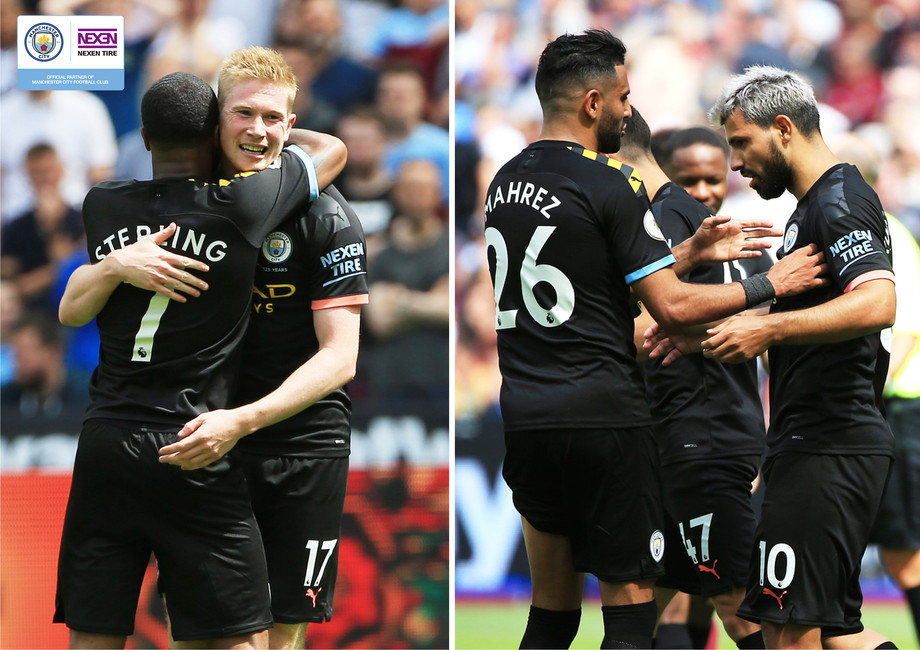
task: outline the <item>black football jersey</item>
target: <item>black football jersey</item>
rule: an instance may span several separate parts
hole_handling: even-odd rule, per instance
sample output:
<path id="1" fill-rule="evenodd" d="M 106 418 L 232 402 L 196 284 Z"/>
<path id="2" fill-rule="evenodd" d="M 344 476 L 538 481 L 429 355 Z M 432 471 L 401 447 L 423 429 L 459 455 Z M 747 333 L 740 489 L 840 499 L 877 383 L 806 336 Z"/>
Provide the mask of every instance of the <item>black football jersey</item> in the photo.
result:
<path id="1" fill-rule="evenodd" d="M 203 412 L 228 406 L 238 369 L 239 349 L 249 316 L 253 276 L 258 252 L 266 234 L 317 195 L 313 162 L 297 147 L 290 147 L 271 168 L 211 184 L 191 179 L 166 179 L 104 182 L 90 190 L 82 206 L 89 256 L 95 263 L 111 252 L 175 222 L 178 230 L 163 246 L 173 252 L 208 263 L 210 270 L 202 275 L 210 288 L 184 303 L 172 301 L 158 293 L 123 284 L 114 291 L 96 319 L 101 339 L 99 364 L 90 381 L 91 402 L 86 418 L 106 418 L 162 425 L 180 425 Z"/>
<path id="2" fill-rule="evenodd" d="M 660 360 L 652 359 L 642 364 L 653 421 L 653 427 L 659 447 L 662 465 L 694 459 L 754 455 L 762 453 L 765 439 L 764 415 L 759 395 L 756 360 L 741 364 L 723 364 L 703 357 L 702 352 L 682 356 L 668 366 L 663 366 Z M 650 207 L 670 248 L 693 236 L 705 218 L 712 214 L 709 208 L 692 197 L 682 187 L 669 182 L 658 190 Z M 694 268 L 683 280 L 688 282 L 706 284 L 730 283 L 745 278 L 747 272 L 736 262 L 705 264 Z"/>
<path id="3" fill-rule="evenodd" d="M 252 294 L 252 314 L 243 347 L 243 358 L 238 389 L 234 401 L 236 405 L 251 403 L 271 392 L 319 350 L 319 345 L 313 323 L 314 309 L 366 304 L 368 299 L 365 238 L 360 220 L 336 188 L 329 185 L 304 213 L 288 219 L 266 236 L 261 246 Z M 251 453 L 308 457 L 327 456 L 348 456 L 350 449 L 350 425 L 351 403 L 344 387 L 334 391 L 300 413 L 241 439 L 237 446 Z"/>
<path id="4" fill-rule="evenodd" d="M 892 453 L 893 438 L 885 419 L 882 392 L 888 367 L 891 330 L 887 330 L 841 342 L 815 345 L 778 345 L 769 349 L 771 410 L 768 444 L 770 452 L 799 451 L 814 453 Z M 838 164 L 826 172 L 805 194 L 787 223 L 780 257 L 813 242 L 824 252 L 829 269 L 830 284 L 796 296 L 776 300 L 771 312 L 807 309 L 842 295 L 853 280 L 866 274 L 893 279 L 890 237 L 884 212 L 876 194 L 852 164 Z"/>
<path id="5" fill-rule="evenodd" d="M 485 234 L 496 303 L 497 341 L 502 382 L 500 405 L 506 430 L 648 426 L 650 421 L 642 377 L 635 359 L 634 324 L 629 284 L 675 262 L 654 221 L 641 179 L 631 168 L 569 142 L 536 141 L 500 169 L 489 187 L 485 209 Z"/>

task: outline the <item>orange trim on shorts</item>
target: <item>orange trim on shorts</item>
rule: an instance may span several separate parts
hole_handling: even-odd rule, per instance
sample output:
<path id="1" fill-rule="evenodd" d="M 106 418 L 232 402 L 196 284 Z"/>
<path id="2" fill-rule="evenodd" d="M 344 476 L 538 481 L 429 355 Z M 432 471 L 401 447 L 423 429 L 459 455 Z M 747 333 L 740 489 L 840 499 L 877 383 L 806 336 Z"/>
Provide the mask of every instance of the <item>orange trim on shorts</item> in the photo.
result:
<path id="1" fill-rule="evenodd" d="M 368 304 L 369 300 L 368 294 L 361 294 L 332 298 L 314 301 L 311 304 L 311 310 L 319 310 L 347 306 L 355 306 Z"/>
<path id="2" fill-rule="evenodd" d="M 851 291 L 861 284 L 870 281 L 880 279 L 890 280 L 893 283 L 895 283 L 895 277 L 893 271 L 881 270 L 877 270 L 864 273 L 853 280 L 848 284 L 844 291 L 846 293 Z"/>

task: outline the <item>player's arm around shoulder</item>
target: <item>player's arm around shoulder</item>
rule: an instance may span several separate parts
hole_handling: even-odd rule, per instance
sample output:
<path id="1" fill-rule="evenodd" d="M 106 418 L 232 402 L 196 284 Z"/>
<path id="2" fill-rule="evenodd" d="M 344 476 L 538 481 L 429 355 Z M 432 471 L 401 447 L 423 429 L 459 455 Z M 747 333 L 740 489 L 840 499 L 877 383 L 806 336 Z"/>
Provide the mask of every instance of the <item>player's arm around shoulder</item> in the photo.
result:
<path id="1" fill-rule="evenodd" d="M 295 145 L 306 152 L 312 159 L 316 170 L 317 185 L 321 189 L 326 188 L 338 175 L 344 168 L 347 158 L 347 149 L 343 141 L 332 135 L 305 129 L 298 129 L 294 128 L 291 132 L 286 145 Z"/>
<path id="2" fill-rule="evenodd" d="M 207 283 L 190 271 L 207 271 L 209 267 L 200 261 L 171 253 L 160 246 L 175 233 L 176 225 L 172 222 L 167 228 L 142 238 L 134 243 L 110 253 L 96 264 L 85 264 L 77 268 L 69 279 L 59 305 L 59 320 L 63 325 L 77 327 L 89 322 L 104 308 L 115 289 L 123 282 L 139 288 L 158 292 L 170 299 L 184 303 L 187 299 L 182 293 L 195 297 L 208 288 Z"/>

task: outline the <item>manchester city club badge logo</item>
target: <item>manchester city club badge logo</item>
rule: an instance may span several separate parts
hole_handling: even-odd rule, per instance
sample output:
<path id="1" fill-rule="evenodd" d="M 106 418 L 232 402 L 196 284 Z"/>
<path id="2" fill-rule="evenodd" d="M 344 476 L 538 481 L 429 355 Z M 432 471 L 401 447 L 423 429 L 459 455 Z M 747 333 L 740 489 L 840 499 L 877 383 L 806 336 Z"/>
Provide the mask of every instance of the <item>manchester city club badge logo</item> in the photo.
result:
<path id="1" fill-rule="evenodd" d="M 63 37 L 61 31 L 53 25 L 48 23 L 38 23 L 28 30 L 25 37 L 25 48 L 29 55 L 34 59 L 40 61 L 49 61 L 57 57 L 63 49 Z"/>
<path id="2" fill-rule="evenodd" d="M 650 552 L 655 562 L 660 562 L 664 553 L 664 546 L 665 542 L 663 534 L 660 530 L 655 530 L 650 538 Z"/>
<path id="3" fill-rule="evenodd" d="M 792 223 L 788 228 L 785 235 L 783 249 L 784 253 L 788 253 L 792 248 L 797 240 L 798 230 L 798 226 L 796 223 Z"/>
<path id="4" fill-rule="evenodd" d="M 290 257 L 292 250 L 292 242 L 289 236 L 285 232 L 276 231 L 269 234 L 263 242 L 262 249 L 263 256 L 271 263 L 281 263 L 285 261 Z"/>

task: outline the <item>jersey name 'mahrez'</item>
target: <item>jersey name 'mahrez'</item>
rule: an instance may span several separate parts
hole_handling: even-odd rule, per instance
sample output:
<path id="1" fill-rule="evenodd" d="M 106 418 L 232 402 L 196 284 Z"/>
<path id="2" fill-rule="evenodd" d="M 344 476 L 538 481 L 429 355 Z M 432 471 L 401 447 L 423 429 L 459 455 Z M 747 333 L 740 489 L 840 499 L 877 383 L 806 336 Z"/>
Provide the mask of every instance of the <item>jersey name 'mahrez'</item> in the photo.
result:
<path id="1" fill-rule="evenodd" d="M 548 203 L 544 205 L 548 192 L 546 188 L 537 186 L 533 183 L 521 181 L 512 181 L 504 185 L 497 185 L 493 193 L 488 195 L 484 211 L 487 216 L 495 206 L 504 203 L 518 203 L 526 205 L 538 211 L 549 220 L 551 210 L 561 205 L 561 201 L 554 195 L 549 196 Z"/>
<path id="2" fill-rule="evenodd" d="M 170 248 L 199 257 L 203 255 L 209 262 L 217 262 L 225 258 L 227 246 L 226 242 L 219 240 L 207 242 L 207 234 L 203 232 L 199 235 L 194 229 L 186 228 L 177 225 L 176 231 L 172 238 L 162 245 Z M 103 239 L 102 245 L 95 247 L 94 254 L 97 261 L 101 261 L 108 254 L 119 248 L 123 248 L 152 233 L 152 229 L 145 225 L 137 225 L 134 233 L 130 233 L 130 228 L 123 228 Z M 158 230 L 162 230 L 167 226 L 161 225 Z"/>

